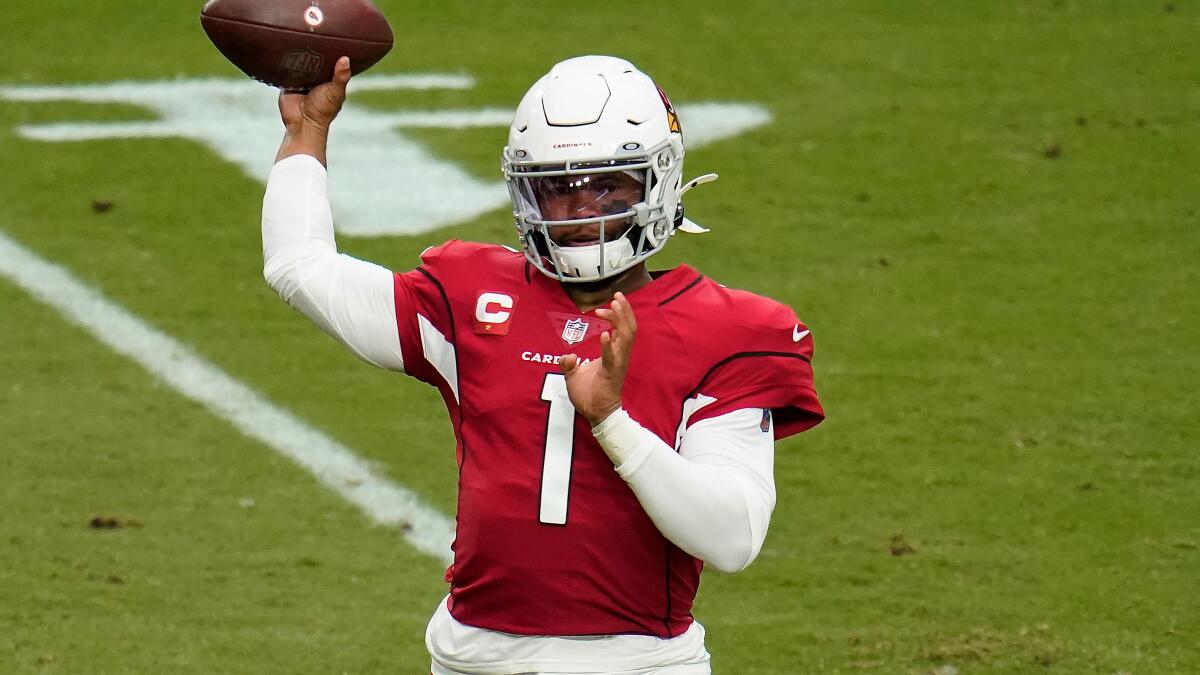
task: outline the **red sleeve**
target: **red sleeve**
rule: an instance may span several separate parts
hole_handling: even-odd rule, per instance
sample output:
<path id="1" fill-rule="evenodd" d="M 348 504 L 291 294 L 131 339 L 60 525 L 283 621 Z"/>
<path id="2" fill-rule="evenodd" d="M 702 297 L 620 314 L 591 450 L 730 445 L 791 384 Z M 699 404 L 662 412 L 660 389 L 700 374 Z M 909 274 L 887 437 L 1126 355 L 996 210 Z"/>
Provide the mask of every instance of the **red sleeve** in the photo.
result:
<path id="1" fill-rule="evenodd" d="M 689 419 L 689 424 L 744 408 L 770 408 L 775 416 L 775 438 L 780 439 L 807 430 L 822 421 L 825 416 L 812 382 L 812 372 L 810 363 L 795 355 L 779 353 L 751 353 L 737 354 L 716 368 L 699 389 L 698 393 L 716 400 L 700 409 Z"/>
<path id="2" fill-rule="evenodd" d="M 791 310 L 780 307 L 773 311 L 741 341 L 742 349 L 729 354 L 712 366 L 697 387 L 694 393 L 715 399 L 695 412 L 688 420 L 689 424 L 744 408 L 765 408 L 773 410 L 775 426 L 775 438 L 780 439 L 807 430 L 822 421 L 825 415 L 814 387 L 812 369 L 813 341 L 810 331 L 797 320 Z"/>
<path id="3" fill-rule="evenodd" d="M 396 316 L 406 374 L 440 388 L 450 385 L 450 379 L 457 379 L 455 374 L 441 372 L 447 370 L 447 348 L 452 353 L 456 340 L 455 323 L 444 280 L 453 276 L 454 269 L 459 262 L 459 242 L 452 240 L 440 246 L 430 248 L 421 254 L 422 264 L 410 272 L 394 274 Z M 452 388 L 457 388 L 456 380 Z"/>

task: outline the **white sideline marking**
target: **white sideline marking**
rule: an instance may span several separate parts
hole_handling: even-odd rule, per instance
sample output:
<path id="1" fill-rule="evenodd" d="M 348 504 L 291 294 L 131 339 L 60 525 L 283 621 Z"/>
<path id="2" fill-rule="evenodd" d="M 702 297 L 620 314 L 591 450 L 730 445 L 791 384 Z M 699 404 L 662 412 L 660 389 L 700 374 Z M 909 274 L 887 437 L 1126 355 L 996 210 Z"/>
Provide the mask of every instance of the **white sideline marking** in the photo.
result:
<path id="1" fill-rule="evenodd" d="M 323 484 L 359 508 L 377 523 L 400 527 L 405 538 L 420 551 L 448 563 L 451 559 L 450 545 L 453 538 L 453 521 L 424 503 L 414 493 L 373 474 L 367 464 L 346 447 L 244 385 L 169 336 L 157 330 L 72 276 L 66 269 L 45 261 L 0 231 L 0 276 L 6 277 L 75 324 L 87 330 L 109 348 L 133 360 L 180 393 L 227 420 L 247 436 L 259 440 L 309 471 Z"/>

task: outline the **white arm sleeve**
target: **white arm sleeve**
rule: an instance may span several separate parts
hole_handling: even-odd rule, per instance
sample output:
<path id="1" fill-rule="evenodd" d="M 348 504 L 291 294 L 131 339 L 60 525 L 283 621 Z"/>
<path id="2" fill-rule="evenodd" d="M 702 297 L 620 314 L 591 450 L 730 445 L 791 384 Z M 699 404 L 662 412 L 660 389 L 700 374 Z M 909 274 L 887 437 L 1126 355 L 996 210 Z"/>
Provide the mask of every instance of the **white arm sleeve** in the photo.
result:
<path id="1" fill-rule="evenodd" d="M 742 409 L 695 423 L 684 432 L 678 452 L 634 420 L 620 408 L 593 429 L 593 433 L 660 532 L 679 548 L 724 572 L 741 571 L 757 557 L 765 538 L 776 497 L 773 475 L 773 429 L 761 431 L 762 409 Z"/>
<path id="2" fill-rule="evenodd" d="M 338 253 L 335 245 L 332 214 L 328 198 L 326 170 L 315 157 L 295 154 L 280 161 L 271 170 L 263 203 L 262 228 L 265 279 L 282 299 L 308 317 L 324 331 L 341 342 L 360 359 L 377 366 L 403 371 L 403 363 L 397 326 L 393 274 L 383 267 Z"/>

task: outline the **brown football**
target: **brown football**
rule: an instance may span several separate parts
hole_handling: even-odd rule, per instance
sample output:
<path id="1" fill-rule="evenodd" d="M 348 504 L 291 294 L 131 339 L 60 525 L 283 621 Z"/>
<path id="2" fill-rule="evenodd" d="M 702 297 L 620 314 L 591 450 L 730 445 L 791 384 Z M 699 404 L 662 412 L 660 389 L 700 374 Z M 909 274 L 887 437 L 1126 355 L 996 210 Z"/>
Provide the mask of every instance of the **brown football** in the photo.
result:
<path id="1" fill-rule="evenodd" d="M 226 58 L 250 77 L 286 90 L 304 91 L 331 79 L 336 61 L 340 56 L 349 56 L 352 73 L 362 72 L 382 59 L 393 46 L 393 34 L 385 17 L 370 0 L 208 0 L 201 12 L 201 24 L 211 41 Z"/>

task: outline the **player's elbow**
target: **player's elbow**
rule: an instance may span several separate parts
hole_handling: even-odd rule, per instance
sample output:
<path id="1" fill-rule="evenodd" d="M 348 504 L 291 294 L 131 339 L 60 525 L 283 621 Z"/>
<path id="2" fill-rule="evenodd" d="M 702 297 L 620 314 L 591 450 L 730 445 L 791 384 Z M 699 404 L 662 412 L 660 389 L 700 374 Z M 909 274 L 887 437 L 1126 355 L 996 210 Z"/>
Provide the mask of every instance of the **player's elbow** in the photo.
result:
<path id="1" fill-rule="evenodd" d="M 734 525 L 726 529 L 727 534 L 704 559 L 706 563 L 722 572 L 731 574 L 742 571 L 757 558 L 764 542 L 774 504 L 774 491 L 760 493 L 756 491 L 747 491 L 742 501 L 735 510 Z"/>
<path id="2" fill-rule="evenodd" d="M 737 542 L 727 542 L 717 550 L 712 551 L 702 558 L 706 564 L 724 573 L 729 574 L 740 572 L 750 565 L 756 557 L 757 551 L 749 542 L 735 541 Z"/>
<path id="3" fill-rule="evenodd" d="M 708 565 L 724 573 L 731 574 L 740 572 L 752 563 L 761 548 L 761 541 L 756 541 L 755 529 L 743 511 L 725 527 L 721 528 L 724 536 L 708 540 L 702 555 L 698 556 Z"/>
<path id="4" fill-rule="evenodd" d="M 337 252 L 319 244 L 298 243 L 272 251 L 264 256 L 263 276 L 268 285 L 286 302 L 291 304 L 295 296 L 303 290 L 313 291 L 313 285 L 332 274 L 333 259 L 337 257 Z"/>
<path id="5" fill-rule="evenodd" d="M 283 256 L 274 256 L 265 260 L 263 270 L 263 277 L 266 282 L 280 297 L 287 302 L 298 288 L 300 284 L 295 264 L 288 264 Z"/>

